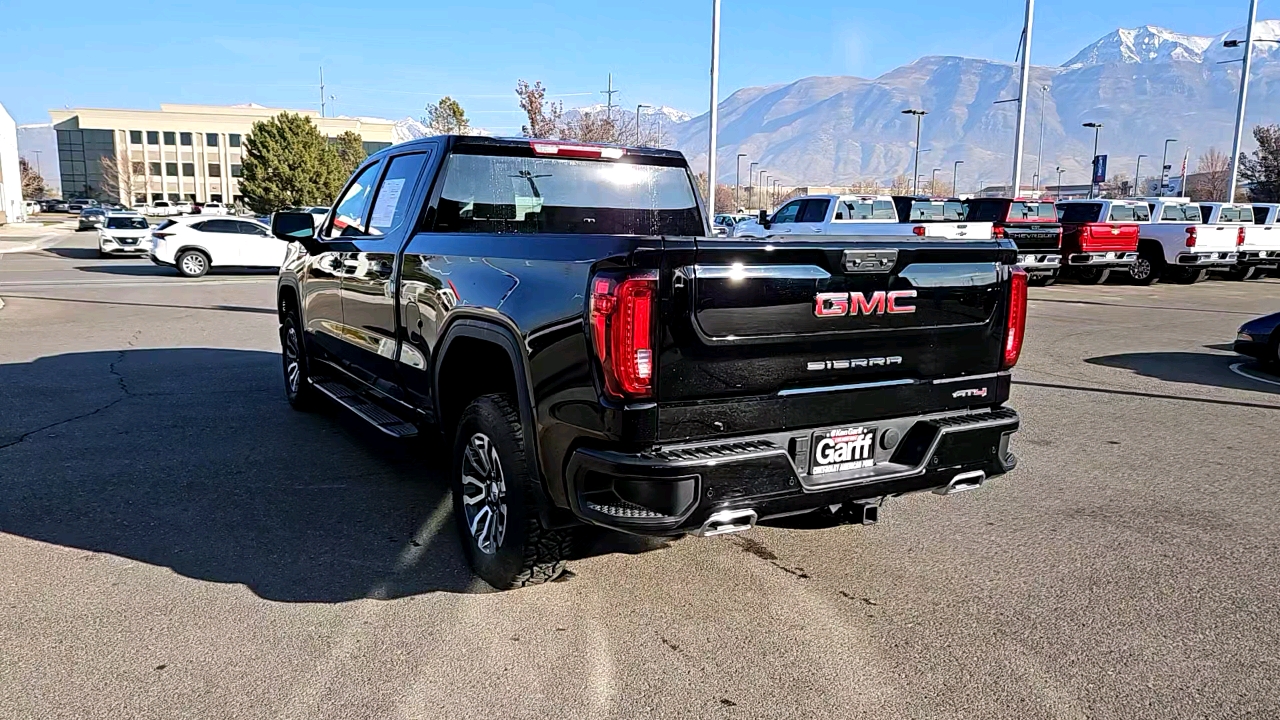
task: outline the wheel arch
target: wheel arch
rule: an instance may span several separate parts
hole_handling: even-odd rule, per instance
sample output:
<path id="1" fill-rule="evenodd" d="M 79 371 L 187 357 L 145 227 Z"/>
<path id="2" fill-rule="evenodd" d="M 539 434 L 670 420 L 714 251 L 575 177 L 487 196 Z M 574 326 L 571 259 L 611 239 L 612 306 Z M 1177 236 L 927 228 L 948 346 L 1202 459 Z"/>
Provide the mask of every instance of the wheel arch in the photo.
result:
<path id="1" fill-rule="evenodd" d="M 456 426 L 458 418 L 471 400 L 488 392 L 507 390 L 514 394 L 523 432 L 526 451 L 533 459 L 531 467 L 538 485 L 543 488 L 543 474 L 536 428 L 532 383 L 527 355 L 515 329 L 507 324 L 491 318 L 463 317 L 447 325 L 435 357 L 432 379 L 432 395 L 435 401 L 437 420 L 446 437 Z"/>

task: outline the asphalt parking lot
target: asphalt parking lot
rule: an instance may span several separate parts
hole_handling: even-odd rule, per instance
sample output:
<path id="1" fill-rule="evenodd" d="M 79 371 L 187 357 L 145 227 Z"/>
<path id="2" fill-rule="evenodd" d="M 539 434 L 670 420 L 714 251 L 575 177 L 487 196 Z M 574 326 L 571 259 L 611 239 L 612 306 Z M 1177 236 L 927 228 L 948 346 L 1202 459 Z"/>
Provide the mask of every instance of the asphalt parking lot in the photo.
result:
<path id="1" fill-rule="evenodd" d="M 282 397 L 272 275 L 215 274 L 189 281 L 140 259 L 97 259 L 90 234 L 69 234 L 43 250 L 0 256 L 0 584 L 0 718 L 1161 718 L 1280 717 L 1280 383 L 1229 351 L 1236 328 L 1250 317 L 1280 309 L 1280 280 L 1153 287 L 1063 285 L 1033 290 L 1028 337 L 1011 404 L 1023 414 L 1016 472 L 959 497 L 916 496 L 889 501 L 878 526 L 810 531 L 761 528 L 743 535 L 662 543 L 600 535 L 559 583 L 497 595 L 470 577 L 454 534 L 440 453 L 430 442 L 391 445 L 335 410 L 306 416 L 290 410 Z"/>

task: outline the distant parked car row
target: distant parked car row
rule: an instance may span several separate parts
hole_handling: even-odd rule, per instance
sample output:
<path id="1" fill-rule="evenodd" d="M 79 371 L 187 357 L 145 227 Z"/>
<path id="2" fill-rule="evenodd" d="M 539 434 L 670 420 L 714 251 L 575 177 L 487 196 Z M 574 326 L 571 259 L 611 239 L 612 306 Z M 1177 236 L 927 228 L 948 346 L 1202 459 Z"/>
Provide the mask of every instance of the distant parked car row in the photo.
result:
<path id="1" fill-rule="evenodd" d="M 1050 285 L 1062 274 L 1089 285 L 1105 282 L 1115 271 L 1125 271 L 1133 283 L 1146 286 L 1162 279 L 1189 284 L 1202 281 L 1210 271 L 1223 273 L 1229 280 L 1247 280 L 1280 268 L 1280 205 L 1193 202 L 1188 198 L 1152 198 L 1049 201 L 1032 199 L 975 198 L 969 199 L 876 195 L 815 195 L 792 199 L 770 216 L 762 211 L 758 219 L 740 219 L 731 215 L 716 216 L 716 225 L 735 237 L 862 236 L 870 238 L 916 236 L 925 239 L 1008 239 L 1019 251 L 1018 262 L 1034 284 Z"/>

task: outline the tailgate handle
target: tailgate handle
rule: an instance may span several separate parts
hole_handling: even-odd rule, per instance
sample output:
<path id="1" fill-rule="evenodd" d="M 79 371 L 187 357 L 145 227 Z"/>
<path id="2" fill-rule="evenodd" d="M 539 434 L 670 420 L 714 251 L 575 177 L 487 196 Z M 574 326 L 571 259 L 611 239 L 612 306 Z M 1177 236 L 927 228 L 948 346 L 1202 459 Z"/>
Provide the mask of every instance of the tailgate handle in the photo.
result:
<path id="1" fill-rule="evenodd" d="M 844 250 L 844 268 L 847 273 L 886 273 L 891 271 L 896 264 L 898 253 L 897 249 L 880 249 L 876 250 Z"/>

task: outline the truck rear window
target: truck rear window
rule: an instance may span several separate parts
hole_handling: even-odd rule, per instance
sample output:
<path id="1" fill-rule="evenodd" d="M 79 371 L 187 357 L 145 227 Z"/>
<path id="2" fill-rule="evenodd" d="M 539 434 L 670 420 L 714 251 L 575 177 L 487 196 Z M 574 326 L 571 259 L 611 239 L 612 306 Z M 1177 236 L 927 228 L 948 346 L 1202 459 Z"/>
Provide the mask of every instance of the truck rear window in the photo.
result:
<path id="1" fill-rule="evenodd" d="M 836 220 L 897 220 L 895 207 L 892 201 L 888 200 L 856 199 L 844 199 L 839 201 Z"/>
<path id="2" fill-rule="evenodd" d="M 1164 207 L 1161 214 L 1161 220 L 1165 221 L 1180 222 L 1201 223 L 1202 214 L 1199 207 L 1195 205 L 1170 205 Z"/>
<path id="3" fill-rule="evenodd" d="M 942 221 L 951 222 L 964 220 L 965 210 L 963 203 L 958 201 L 913 201 L 908 222 L 919 222 Z"/>
<path id="4" fill-rule="evenodd" d="M 1150 209 L 1144 205 L 1112 205 L 1108 220 L 1110 222 L 1140 222 L 1144 223 L 1150 221 Z"/>
<path id="5" fill-rule="evenodd" d="M 1245 223 L 1254 223 L 1253 210 L 1251 207 L 1223 207 L 1219 214 L 1219 222 Z"/>
<path id="6" fill-rule="evenodd" d="M 686 168 L 673 166 L 563 158 L 454 154 L 449 157 L 437 213 L 436 230 L 440 232 L 518 234 L 701 235 L 705 233 L 700 212 Z"/>
<path id="7" fill-rule="evenodd" d="M 1012 202 L 1007 217 L 1008 222 L 1057 222 L 1057 213 L 1054 204 L 1050 202 Z"/>

